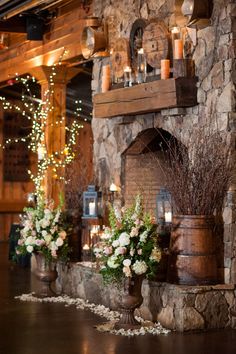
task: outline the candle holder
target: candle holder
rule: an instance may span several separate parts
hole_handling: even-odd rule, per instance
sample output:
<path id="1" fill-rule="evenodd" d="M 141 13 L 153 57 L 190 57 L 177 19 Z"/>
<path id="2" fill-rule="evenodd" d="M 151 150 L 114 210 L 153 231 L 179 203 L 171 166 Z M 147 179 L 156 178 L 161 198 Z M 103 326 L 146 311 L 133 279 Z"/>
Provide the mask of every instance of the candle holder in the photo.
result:
<path id="1" fill-rule="evenodd" d="M 115 196 L 115 195 L 118 191 L 118 187 L 116 186 L 114 182 L 112 182 L 109 188 L 110 194 L 110 201 L 112 205 L 114 204 Z"/>
<path id="2" fill-rule="evenodd" d="M 137 63 L 137 83 L 142 83 L 146 82 L 146 76 L 147 66 L 146 59 L 143 48 L 141 48 L 138 50 Z"/>
<path id="3" fill-rule="evenodd" d="M 91 218 L 98 217 L 101 213 L 101 192 L 96 191 L 96 189 L 94 185 L 89 185 L 87 191 L 83 192 L 83 217 L 87 218 Z"/>
<path id="4" fill-rule="evenodd" d="M 132 85 L 132 72 L 130 67 L 128 65 L 124 70 L 124 87 L 131 87 Z"/>

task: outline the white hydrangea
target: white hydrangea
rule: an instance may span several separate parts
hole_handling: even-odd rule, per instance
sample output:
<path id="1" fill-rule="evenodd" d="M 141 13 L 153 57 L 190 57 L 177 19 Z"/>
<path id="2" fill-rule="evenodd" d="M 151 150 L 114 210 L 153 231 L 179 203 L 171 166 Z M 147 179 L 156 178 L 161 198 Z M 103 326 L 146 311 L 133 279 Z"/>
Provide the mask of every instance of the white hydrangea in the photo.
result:
<path id="1" fill-rule="evenodd" d="M 45 229 L 46 228 L 50 225 L 50 221 L 48 219 L 44 218 L 45 219 L 40 220 L 40 223 L 41 227 Z"/>
<path id="2" fill-rule="evenodd" d="M 49 234 L 45 235 L 44 237 L 46 244 L 49 244 L 51 242 L 52 238 L 53 237 Z"/>
<path id="3" fill-rule="evenodd" d="M 134 264 L 133 263 L 132 268 L 135 273 L 135 274 L 140 275 L 146 273 L 147 269 L 148 269 L 147 265 L 145 261 L 140 261 L 136 260 Z"/>
<path id="4" fill-rule="evenodd" d="M 107 263 L 109 267 L 114 269 L 118 267 L 119 267 L 119 263 L 117 261 L 117 257 L 113 255 L 114 256 L 112 256 L 108 259 Z"/>
<path id="5" fill-rule="evenodd" d="M 31 236 L 30 236 L 26 239 L 25 244 L 26 245 L 30 245 L 34 243 L 34 238 Z"/>
<path id="6" fill-rule="evenodd" d="M 145 243 L 147 239 L 148 233 L 146 229 L 140 236 L 140 242 L 141 242 Z"/>
<path id="7" fill-rule="evenodd" d="M 120 234 L 119 239 L 120 246 L 126 246 L 130 244 L 130 239 L 129 235 L 125 232 L 124 232 Z"/>

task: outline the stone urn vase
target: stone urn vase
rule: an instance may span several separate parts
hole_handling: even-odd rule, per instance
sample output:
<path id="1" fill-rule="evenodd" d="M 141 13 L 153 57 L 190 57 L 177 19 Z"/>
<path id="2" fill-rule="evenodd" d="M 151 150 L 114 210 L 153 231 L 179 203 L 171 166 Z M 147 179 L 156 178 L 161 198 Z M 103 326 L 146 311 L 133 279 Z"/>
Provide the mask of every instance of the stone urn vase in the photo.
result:
<path id="1" fill-rule="evenodd" d="M 140 327 L 140 323 L 135 319 L 134 314 L 135 309 L 139 307 L 143 303 L 143 299 L 141 291 L 142 283 L 144 276 L 140 275 L 141 276 L 129 277 L 125 277 L 123 284 L 123 290 L 120 296 L 119 304 L 119 310 L 121 311 L 122 315 L 119 321 L 115 325 L 115 329 L 122 329 L 120 328 L 128 329 L 132 329 Z"/>
<path id="2" fill-rule="evenodd" d="M 38 252 L 33 255 L 35 255 L 36 263 L 36 267 L 35 274 L 38 279 L 40 282 L 40 287 L 38 291 L 36 292 L 36 296 L 41 297 L 47 297 L 56 296 L 56 293 L 52 290 L 51 285 L 57 278 L 58 274 L 56 270 L 56 263 L 52 261 L 48 261 L 45 257 L 43 253 Z"/>

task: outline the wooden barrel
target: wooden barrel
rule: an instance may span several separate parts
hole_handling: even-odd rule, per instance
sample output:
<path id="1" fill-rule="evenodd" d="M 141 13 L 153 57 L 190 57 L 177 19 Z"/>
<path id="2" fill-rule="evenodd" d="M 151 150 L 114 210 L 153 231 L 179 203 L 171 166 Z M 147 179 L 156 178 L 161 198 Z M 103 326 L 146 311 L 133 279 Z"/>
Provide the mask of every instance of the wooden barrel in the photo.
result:
<path id="1" fill-rule="evenodd" d="M 216 283 L 217 279 L 216 247 L 214 233 L 213 235 L 214 216 L 188 215 L 173 216 L 173 222 L 170 245 L 170 254 L 169 258 L 167 280 L 172 283 L 190 285 L 199 285 L 212 284 Z"/>

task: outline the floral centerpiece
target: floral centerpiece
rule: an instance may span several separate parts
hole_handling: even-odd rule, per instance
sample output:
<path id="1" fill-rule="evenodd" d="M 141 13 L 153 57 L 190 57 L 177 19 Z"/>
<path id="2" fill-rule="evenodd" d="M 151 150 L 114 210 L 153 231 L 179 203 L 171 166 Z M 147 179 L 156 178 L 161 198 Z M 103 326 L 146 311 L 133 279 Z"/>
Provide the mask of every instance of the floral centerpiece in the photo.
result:
<path id="1" fill-rule="evenodd" d="M 21 225 L 20 236 L 16 250 L 16 254 L 20 255 L 36 253 L 42 253 L 47 261 L 64 260 L 68 258 L 69 251 L 67 235 L 68 229 L 68 225 L 66 225 L 63 219 L 62 206 L 62 201 L 57 208 L 54 208 L 54 202 L 45 200 L 44 195 L 39 195 L 37 202 L 35 207 L 29 207 L 24 209 L 24 214 L 22 218 Z"/>
<path id="2" fill-rule="evenodd" d="M 156 272 L 158 264 L 161 258 L 161 251 L 158 245 L 156 226 L 153 219 L 149 213 L 144 213 L 141 195 L 137 195 L 134 204 L 129 208 L 111 208 L 109 217 L 110 227 L 106 228 L 100 243 L 95 245 L 94 252 L 101 265 L 100 271 L 105 282 L 116 282 L 125 277 L 132 277 L 145 274 L 148 277 L 154 276 Z"/>

